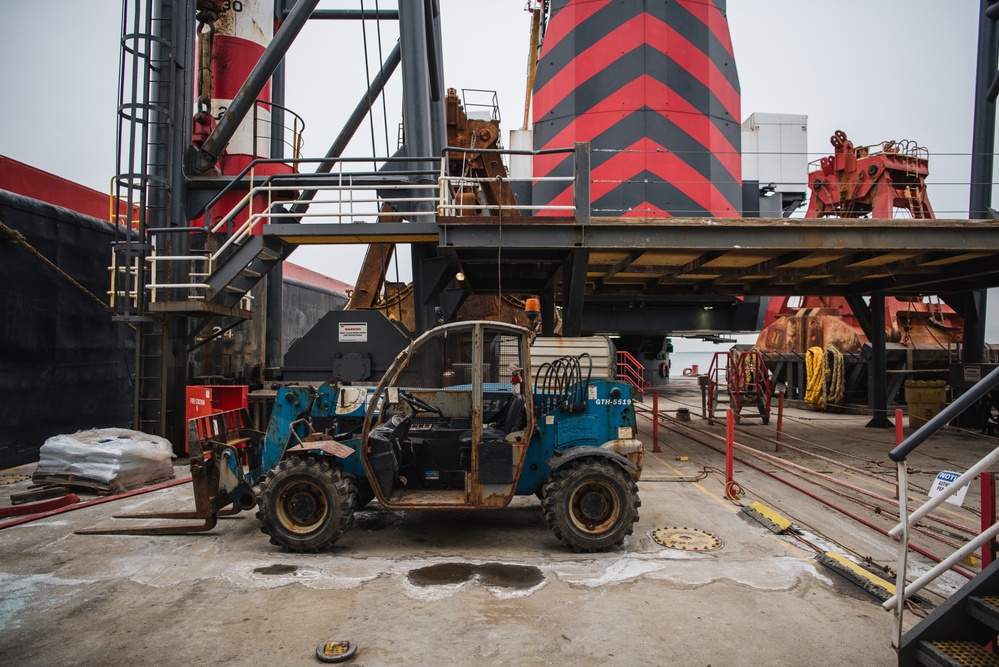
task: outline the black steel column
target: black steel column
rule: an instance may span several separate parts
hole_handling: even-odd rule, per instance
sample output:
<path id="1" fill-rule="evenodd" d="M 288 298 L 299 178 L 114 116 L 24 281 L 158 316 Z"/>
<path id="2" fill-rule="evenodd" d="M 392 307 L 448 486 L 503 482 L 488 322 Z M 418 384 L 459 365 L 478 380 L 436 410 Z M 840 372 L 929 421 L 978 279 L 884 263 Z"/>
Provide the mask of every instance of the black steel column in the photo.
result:
<path id="1" fill-rule="evenodd" d="M 563 263 L 563 313 L 562 336 L 581 336 L 587 270 L 589 261 L 589 249 L 577 248 L 572 251 L 569 258 Z M 576 142 L 574 146 L 574 213 L 577 224 L 584 226 L 590 223 L 591 208 L 590 187 L 590 144 L 586 142 Z"/>
<path id="2" fill-rule="evenodd" d="M 571 252 L 571 256 L 563 263 L 563 310 L 562 335 L 569 337 L 581 336 L 582 319 L 586 282 L 586 275 L 589 262 L 590 251 L 586 249 L 576 249 Z"/>
<path id="3" fill-rule="evenodd" d="M 996 99 L 999 94 L 999 76 L 996 71 L 999 66 L 999 2 L 995 0 L 981 0 L 979 24 L 978 53 L 974 115 L 969 219 L 988 219 L 993 217 L 991 207 L 996 116 Z M 961 360 L 966 363 L 980 363 L 984 360 L 986 295 L 985 290 L 977 290 L 968 294 L 966 313 L 962 313 L 964 320 L 964 334 Z"/>
<path id="4" fill-rule="evenodd" d="M 168 58 L 170 72 L 160 71 L 152 82 L 150 95 L 152 104 L 169 110 L 169 119 L 158 118 L 150 129 L 148 170 L 149 182 L 147 227 L 154 228 L 188 227 L 188 192 L 184 159 L 185 149 L 190 143 L 193 129 L 194 45 L 196 30 L 195 0 L 161 0 L 155 7 L 155 32 L 162 41 L 154 44 L 152 48 L 160 54 L 155 59 Z M 186 433 L 185 395 L 188 355 L 186 343 L 190 319 L 182 315 L 165 316 L 161 341 L 155 335 L 143 337 L 145 350 L 141 352 L 151 363 L 154 353 L 161 357 L 159 434 L 172 442 L 176 451 L 181 452 Z M 175 234 L 156 234 L 156 253 L 163 255 L 188 255 L 190 250 L 190 235 L 186 231 Z M 170 266 L 159 266 L 157 270 L 156 282 L 187 282 L 187 277 L 173 274 Z M 186 299 L 186 293 L 168 294 L 168 300 Z"/>
<path id="5" fill-rule="evenodd" d="M 431 107 L 430 75 L 427 55 L 429 44 L 427 30 L 427 19 L 423 1 L 399 3 L 399 19 L 403 85 L 403 116 L 405 143 L 408 157 L 438 160 L 441 146 L 435 148 L 433 140 L 433 118 Z M 434 210 L 428 202 L 416 206 L 416 210 Z M 422 169 L 431 166 L 427 163 L 413 164 L 414 169 Z"/>
<path id="6" fill-rule="evenodd" d="M 984 359 L 985 335 L 987 311 L 987 292 L 983 290 L 974 290 L 964 294 L 963 302 L 964 306 L 960 312 L 964 322 L 964 336 L 962 346 L 961 361 L 965 363 L 982 363 Z"/>
<path id="7" fill-rule="evenodd" d="M 989 219 L 990 215 L 996 118 L 996 98 L 999 93 L 999 78 L 996 71 L 999 66 L 999 25 L 996 21 L 999 16 L 999 0 L 981 0 L 978 43 L 978 55 L 973 126 L 971 182 L 969 213 L 970 219 Z"/>
<path id="8" fill-rule="evenodd" d="M 177 0 L 174 5 L 173 23 L 174 27 L 175 71 L 173 78 L 173 142 L 170 148 L 171 158 L 169 208 L 169 227 L 189 227 L 187 173 L 184 157 L 193 133 L 193 117 L 195 81 L 194 55 L 196 46 L 196 0 Z M 164 416 L 165 436 L 173 443 L 176 452 L 186 440 L 187 431 L 186 414 L 186 392 L 189 354 L 187 346 L 190 318 L 186 316 L 174 316 L 169 319 L 165 339 L 166 412 Z M 171 254 L 186 255 L 190 253 L 191 239 L 189 233 L 183 232 L 171 237 Z M 172 276 L 176 282 L 185 283 L 188 277 Z M 176 294 L 176 299 L 187 299 L 187 292 Z"/>
<path id="9" fill-rule="evenodd" d="M 435 145 L 434 126 L 436 118 L 433 108 L 435 103 L 443 109 L 443 102 L 434 103 L 431 92 L 430 49 L 437 49 L 437 41 L 428 34 L 428 27 L 433 21 L 424 2 L 413 1 L 399 3 L 399 19 L 402 75 L 403 79 L 403 116 L 406 155 L 410 158 L 423 158 L 427 161 L 410 163 L 410 169 L 426 169 L 435 167 L 443 145 Z M 425 261 L 438 256 L 434 244 L 412 244 L 411 255 L 414 289 L 414 321 L 417 334 L 424 332 L 434 324 L 434 307 L 439 304 L 439 295 L 430 294 L 431 288 L 423 278 Z M 420 213 L 431 213 L 435 209 L 430 202 L 416 202 L 411 209 Z M 416 197 L 424 197 L 426 191 L 416 190 Z M 421 178 L 416 181 L 433 182 L 430 178 Z"/>
<path id="10" fill-rule="evenodd" d="M 541 335 L 545 337 L 551 337 L 555 335 L 555 298 L 554 285 L 550 282 L 539 296 L 541 308 Z"/>
<path id="11" fill-rule="evenodd" d="M 414 313 L 414 325 L 416 334 L 420 334 L 432 328 L 436 321 L 435 308 L 441 304 L 440 297 L 440 292 L 433 289 L 432 278 L 429 274 L 433 271 L 433 260 L 438 259 L 438 253 L 435 245 L 430 243 L 413 243 L 411 248 L 413 283 Z"/>
<path id="12" fill-rule="evenodd" d="M 885 305 L 885 293 L 873 293 L 870 300 L 872 358 L 869 364 L 871 394 L 869 398 L 869 405 L 873 415 L 866 427 L 873 428 L 888 428 L 893 426 L 887 415 L 887 386 L 886 377 L 887 373 L 886 354 Z"/>
<path id="13" fill-rule="evenodd" d="M 864 302 L 862 297 L 858 295 L 847 295 L 846 299 L 863 332 L 869 341 L 873 341 L 874 337 L 872 326 L 872 321 L 871 308 Z"/>
<path id="14" fill-rule="evenodd" d="M 440 14 L 440 9 L 436 0 L 425 0 L 428 29 L 428 65 L 430 69 L 431 89 L 431 108 L 433 144 L 440 149 L 447 145 L 447 123 L 444 108 L 444 93 L 445 89 L 444 78 L 442 36 Z"/>
<path id="15" fill-rule="evenodd" d="M 280 369 L 283 365 L 283 331 L 284 305 L 283 262 L 278 262 L 266 275 L 265 299 L 266 307 L 264 319 L 264 334 L 265 340 L 264 371 L 266 379 L 269 369 Z M 275 69 L 271 81 L 271 131 L 270 158 L 283 158 L 285 143 L 284 107 L 286 100 L 286 86 L 285 63 L 283 59 Z"/>

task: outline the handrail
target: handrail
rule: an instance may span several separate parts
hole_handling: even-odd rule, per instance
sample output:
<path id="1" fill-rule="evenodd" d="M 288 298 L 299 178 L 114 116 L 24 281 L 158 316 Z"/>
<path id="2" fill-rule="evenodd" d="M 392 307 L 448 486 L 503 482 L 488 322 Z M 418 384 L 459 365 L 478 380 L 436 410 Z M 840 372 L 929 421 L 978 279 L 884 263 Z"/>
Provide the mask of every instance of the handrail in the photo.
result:
<path id="1" fill-rule="evenodd" d="M 756 347 L 747 350 L 731 352 L 727 372 L 728 388 L 736 414 L 740 413 L 742 405 L 742 392 L 750 392 L 754 391 L 759 394 L 767 413 L 770 413 L 772 393 L 770 374 L 762 355 Z"/>
<path id="2" fill-rule="evenodd" d="M 159 290 L 176 289 L 189 290 L 188 299 L 199 300 L 206 298 L 210 286 L 204 278 L 213 275 L 231 249 L 241 244 L 268 221 L 300 220 L 307 217 L 336 219 L 342 222 L 355 222 L 358 217 L 372 218 L 399 215 L 395 212 L 382 211 L 378 203 L 421 203 L 427 205 L 427 211 L 413 211 L 406 213 L 407 217 L 427 217 L 436 215 L 432 205 L 438 201 L 437 184 L 431 179 L 437 170 L 406 170 L 387 175 L 377 172 L 304 174 L 298 173 L 268 174 L 258 180 L 250 173 L 250 187 L 233 207 L 211 227 L 156 229 L 155 233 L 197 232 L 203 234 L 227 231 L 227 236 L 217 249 L 203 256 L 175 255 L 157 257 L 153 262 L 173 262 L 181 265 L 180 274 L 185 276 L 176 282 L 163 283 L 152 281 L 145 286 L 152 291 L 154 301 Z M 294 202 L 303 186 L 318 192 L 332 192 L 333 197 L 313 200 L 310 213 L 298 213 L 281 208 L 277 204 Z M 423 183 L 408 182 L 405 177 L 414 174 L 428 176 Z M 256 162 L 303 162 L 320 160 L 309 158 L 300 160 L 261 160 Z M 354 196 L 357 191 L 377 192 L 380 196 Z M 422 196 L 391 196 L 393 190 Z M 352 158 L 346 161 L 370 163 L 370 158 Z M 412 164 L 412 159 L 394 160 Z M 237 221 L 240 215 L 246 215 L 244 220 Z M 235 181 L 226 186 L 231 190 Z M 206 217 L 210 216 L 210 209 L 206 209 Z"/>
<path id="3" fill-rule="evenodd" d="M 473 148 L 447 146 L 442 149 L 441 153 L 442 157 L 446 157 L 448 153 L 489 154 L 518 155 L 541 155 L 565 153 L 572 153 L 576 150 L 571 147 L 544 149 L 537 150 L 515 149 L 495 149 Z"/>
<path id="4" fill-rule="evenodd" d="M 258 166 L 269 164 L 281 164 L 297 166 L 301 164 L 330 162 L 331 158 L 254 158 L 217 193 L 208 203 L 205 207 L 205 217 L 207 226 L 209 212 L 222 198 L 243 181 L 244 177 Z M 337 163 L 370 162 L 392 162 L 409 163 L 437 160 L 433 158 L 422 160 L 404 157 L 389 156 L 378 158 L 362 158 L 342 157 L 334 158 Z M 306 177 L 322 177 L 331 178 L 329 173 L 319 174 L 300 173 L 296 174 L 271 174 L 263 181 L 266 183 L 276 178 L 285 177 L 301 178 Z M 433 174 L 432 169 L 421 173 Z"/>
<path id="5" fill-rule="evenodd" d="M 644 378 L 645 367 L 642 363 L 627 351 L 617 350 L 617 379 L 622 380 L 635 387 L 640 393 L 644 394 L 644 390 L 651 385 Z"/>
<path id="6" fill-rule="evenodd" d="M 273 137 L 274 129 L 285 130 L 291 130 L 293 138 L 290 142 L 282 137 L 281 143 L 291 148 L 294 158 L 301 158 L 301 149 L 304 144 L 303 137 L 305 129 L 305 122 L 302 116 L 286 106 L 258 98 L 253 108 L 253 146 L 255 151 L 258 140 L 265 137 L 258 133 L 258 120 L 263 120 L 264 125 L 269 127 L 269 138 Z M 287 125 L 283 118 L 280 124 L 274 121 L 274 112 L 275 108 L 283 114 L 288 113 L 294 118 L 291 126 Z M 259 105 L 267 105 L 270 109 L 271 117 L 267 119 L 262 119 L 257 116 Z"/>
<path id="7" fill-rule="evenodd" d="M 291 214 L 272 211 L 273 202 L 270 195 L 274 192 L 279 192 L 288 188 L 272 187 L 268 178 L 265 183 L 251 189 L 238 205 L 212 228 L 213 232 L 220 229 L 237 215 L 256 195 L 268 193 L 268 203 L 264 210 L 253 214 L 234 232 L 229 237 L 212 256 L 213 262 L 218 260 L 229 247 L 240 242 L 252 233 L 257 224 L 262 220 L 284 217 L 303 217 L 309 214 Z M 373 185 L 367 187 L 380 190 L 399 189 L 415 190 L 420 189 L 436 189 L 434 185 Z M 315 190 L 327 190 L 352 192 L 357 189 L 356 184 L 343 185 L 313 186 Z M 397 201 L 436 201 L 436 197 L 420 198 L 401 198 Z M 361 200 L 351 199 L 351 203 L 370 203 L 378 201 L 386 201 L 383 197 L 376 200 Z M 311 204 L 338 203 L 333 201 L 313 200 Z M 408 215 L 434 215 L 432 211 L 426 213 L 414 212 Z M 352 212 L 345 216 L 341 213 L 338 217 L 353 217 Z M 317 213 L 316 216 L 327 216 L 329 213 Z"/>
<path id="8" fill-rule="evenodd" d="M 893 626 L 892 641 L 896 649 L 900 646 L 904 613 L 906 606 L 904 602 L 953 566 L 999 534 L 999 522 L 984 530 L 977 536 L 911 583 L 906 584 L 909 543 L 909 529 L 999 459 L 999 447 L 989 453 L 936 495 L 910 514 L 908 510 L 908 479 L 907 456 L 934 434 L 987 393 L 999 385 L 999 368 L 996 368 L 890 452 L 888 457 L 897 462 L 899 523 L 887 533 L 900 541 L 896 573 L 895 594 L 882 604 L 886 610 L 894 610 L 895 622 Z"/>
<path id="9" fill-rule="evenodd" d="M 590 220 L 590 146 L 588 142 L 580 142 L 571 147 L 566 147 L 535 150 L 494 149 L 447 146 L 441 150 L 440 162 L 438 214 L 444 217 L 447 213 L 461 215 L 461 211 L 485 209 L 501 212 L 507 210 L 516 212 L 525 211 L 568 211 L 581 224 L 588 224 Z M 462 175 L 454 176 L 448 174 L 448 162 L 452 154 L 531 156 L 558 154 L 573 154 L 573 175 L 562 177 L 484 177 L 476 178 Z M 573 200 L 571 205 L 529 205 L 525 204 L 503 205 L 464 204 L 454 201 L 455 193 L 447 186 L 457 184 L 459 189 L 469 186 L 479 186 L 483 183 L 503 181 L 513 183 L 563 182 L 572 184 Z"/>

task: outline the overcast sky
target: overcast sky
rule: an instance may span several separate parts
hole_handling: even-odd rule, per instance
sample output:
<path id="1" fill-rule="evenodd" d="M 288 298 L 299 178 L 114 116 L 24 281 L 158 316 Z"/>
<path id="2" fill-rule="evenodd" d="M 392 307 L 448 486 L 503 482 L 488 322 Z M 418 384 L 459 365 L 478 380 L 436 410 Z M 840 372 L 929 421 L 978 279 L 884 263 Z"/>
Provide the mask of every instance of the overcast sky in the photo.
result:
<path id="1" fill-rule="evenodd" d="M 887 139 L 911 139 L 930 149 L 930 199 L 939 217 L 967 217 L 978 0 L 728 0 L 728 14 L 742 89 L 743 116 L 757 111 L 808 115 L 810 161 L 830 153 L 829 135 L 843 129 L 857 145 L 875 144 Z M 105 192 L 115 169 L 115 115 L 121 8 L 116 0 L 0 0 L 0 86 L 6 101 L 0 108 L 0 153 Z M 519 128 L 523 114 L 530 21 L 524 0 L 442 0 L 446 86 L 497 90 L 506 131 Z M 305 29 L 288 54 L 287 104 L 306 119 L 305 154 L 323 154 L 365 89 L 364 49 L 359 22 L 313 21 Z M 292 260 L 352 284 L 364 249 L 344 250 L 301 248 Z M 373 129 L 365 124 L 347 153 L 370 156 L 373 132 L 377 154 L 385 154 L 386 123 L 379 102 Z M 389 145 L 394 148 L 398 129 L 401 85 L 397 74 L 387 94 Z M 375 23 L 367 23 L 370 70 L 379 66 Z M 386 21 L 382 29 L 382 55 L 388 54 L 398 35 L 394 24 Z M 999 340 L 999 322 L 990 317 L 990 340 Z M 358 2 L 323 2 L 322 7 L 358 7 Z M 393 0 L 381 0 L 380 7 L 394 7 Z M 373 9 L 376 0 L 364 0 L 365 7 Z"/>

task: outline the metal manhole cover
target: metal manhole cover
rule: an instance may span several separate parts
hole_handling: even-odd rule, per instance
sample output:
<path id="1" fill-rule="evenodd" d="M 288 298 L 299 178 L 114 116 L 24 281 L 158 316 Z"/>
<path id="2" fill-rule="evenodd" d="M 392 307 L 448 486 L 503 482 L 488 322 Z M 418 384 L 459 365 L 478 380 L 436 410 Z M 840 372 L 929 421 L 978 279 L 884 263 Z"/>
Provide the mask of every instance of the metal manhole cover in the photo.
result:
<path id="1" fill-rule="evenodd" d="M 6 475 L 0 475 L 0 486 L 13 484 L 28 480 L 32 477 L 30 475 L 22 474 L 10 474 Z"/>
<path id="2" fill-rule="evenodd" d="M 702 530 L 676 527 L 658 529 L 652 532 L 652 537 L 654 541 L 664 547 L 675 549 L 694 551 L 711 551 L 719 549 L 723 544 L 717 536 Z"/>

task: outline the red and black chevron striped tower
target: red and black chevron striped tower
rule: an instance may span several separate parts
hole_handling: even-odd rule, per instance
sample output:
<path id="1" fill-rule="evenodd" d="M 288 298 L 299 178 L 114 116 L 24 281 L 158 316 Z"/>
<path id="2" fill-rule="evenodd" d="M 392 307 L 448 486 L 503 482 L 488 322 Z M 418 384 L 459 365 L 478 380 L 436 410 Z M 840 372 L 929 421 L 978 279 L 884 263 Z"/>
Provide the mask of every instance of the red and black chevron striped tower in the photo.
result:
<path id="1" fill-rule="evenodd" d="M 552 0 L 533 91 L 535 149 L 562 148 L 587 140 L 591 145 L 591 204 L 593 215 L 652 217 L 741 215 L 741 106 L 739 81 L 726 16 L 726 0 Z M 554 154 L 534 157 L 534 178 L 572 175 L 572 155 Z M 535 205 L 571 205 L 571 189 L 561 182 L 535 182 L 533 197 Z"/>

